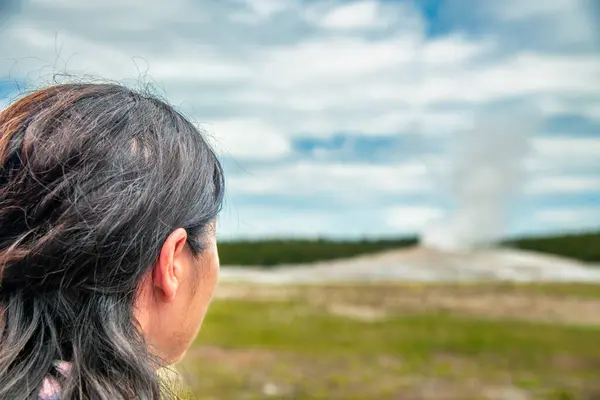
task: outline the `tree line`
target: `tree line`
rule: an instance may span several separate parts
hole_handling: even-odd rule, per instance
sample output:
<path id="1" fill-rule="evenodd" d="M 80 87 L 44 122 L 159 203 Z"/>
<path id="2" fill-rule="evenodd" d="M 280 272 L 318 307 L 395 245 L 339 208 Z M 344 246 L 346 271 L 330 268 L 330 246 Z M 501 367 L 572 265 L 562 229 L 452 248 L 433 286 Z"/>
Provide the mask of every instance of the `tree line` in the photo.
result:
<path id="1" fill-rule="evenodd" d="M 418 237 L 399 238 L 372 240 L 368 239 L 351 241 L 340 241 L 324 239 L 311 240 L 289 239 L 230 241 L 223 241 L 219 243 L 219 251 L 222 264 L 239 266 L 256 265 L 267 267 L 289 264 L 296 264 L 346 258 L 388 250 L 411 247 L 418 244 Z M 600 263 L 600 231 L 596 232 L 545 237 L 527 237 L 503 241 L 502 246 L 553 254 L 592 263 Z"/>

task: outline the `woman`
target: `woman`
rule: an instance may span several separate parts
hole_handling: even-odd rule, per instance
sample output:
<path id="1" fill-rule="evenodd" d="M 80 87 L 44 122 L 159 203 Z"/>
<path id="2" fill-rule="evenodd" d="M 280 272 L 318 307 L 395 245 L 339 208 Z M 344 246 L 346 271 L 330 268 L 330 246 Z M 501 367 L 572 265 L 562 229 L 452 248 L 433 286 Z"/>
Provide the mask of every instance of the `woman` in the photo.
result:
<path id="1" fill-rule="evenodd" d="M 222 204 L 224 185 L 222 169 L 213 151 L 195 127 L 166 103 L 114 84 L 70 84 L 51 87 L 26 96 L 0 113 L 0 399 L 125 399 L 158 399 L 165 394 L 157 370 L 180 360 L 199 330 L 217 280 L 219 266 L 215 238 L 215 220 Z"/>

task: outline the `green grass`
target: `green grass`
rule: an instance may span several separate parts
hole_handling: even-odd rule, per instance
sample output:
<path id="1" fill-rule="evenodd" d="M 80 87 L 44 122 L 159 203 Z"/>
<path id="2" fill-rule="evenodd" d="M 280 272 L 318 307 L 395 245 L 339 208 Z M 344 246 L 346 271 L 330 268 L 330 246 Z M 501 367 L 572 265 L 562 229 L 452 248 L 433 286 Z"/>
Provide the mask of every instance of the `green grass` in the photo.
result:
<path id="1" fill-rule="evenodd" d="M 551 326 L 517 321 L 500 321 L 477 319 L 441 314 L 428 314 L 413 316 L 398 316 L 377 322 L 367 323 L 330 315 L 300 304 L 277 302 L 222 301 L 215 303 L 198 342 L 227 348 L 234 347 L 265 348 L 319 354 L 342 354 L 348 351 L 358 354 L 392 354 L 415 360 L 426 358 L 439 352 L 447 352 L 465 355 L 492 356 L 499 354 L 514 363 L 532 366 L 552 355 L 567 354 L 585 357 L 592 355 L 600 361 L 600 348 L 597 344 L 600 337 L 600 329 L 596 327 Z"/>
<path id="2" fill-rule="evenodd" d="M 436 398 L 477 399 L 492 398 L 491 389 L 509 387 L 534 398 L 565 399 L 600 399 L 598 376 L 600 369 L 600 326 L 573 326 L 563 323 L 535 323 L 511 318 L 495 319 L 431 310 L 411 314 L 396 310 L 381 319 L 365 321 L 329 313 L 322 304 L 310 301 L 318 293 L 331 301 L 346 298 L 358 303 L 365 301 L 372 305 L 378 293 L 382 304 L 394 287 L 340 286 L 304 288 L 306 295 L 278 301 L 266 301 L 253 299 L 215 300 L 201 332 L 184 364 L 190 381 L 202 398 L 266 398 L 270 384 L 277 389 L 271 398 L 286 399 L 357 399 Z M 599 287 L 590 285 L 568 285 L 561 289 L 558 285 L 500 285 L 487 290 L 508 291 L 533 296 L 550 296 L 567 299 L 576 296 L 593 301 L 598 298 Z M 450 290 L 446 286 L 413 286 L 414 290 Z M 452 291 L 486 290 L 466 285 L 453 287 Z M 426 397 L 426 393 L 432 386 L 440 397 Z M 261 290 L 257 285 L 252 292 Z"/>
<path id="3" fill-rule="evenodd" d="M 379 240 L 345 241 L 323 240 L 287 240 L 243 241 L 224 241 L 219 244 L 220 254 L 222 264 L 239 266 L 256 265 L 267 267 L 272 267 L 285 264 L 295 264 L 353 257 L 359 255 L 379 252 L 385 250 L 402 248 L 416 245 L 418 241 L 416 237 Z M 595 233 L 534 238 L 522 238 L 503 242 L 505 246 L 527 250 L 536 251 L 568 257 L 588 262 L 600 262 L 600 231 Z"/>

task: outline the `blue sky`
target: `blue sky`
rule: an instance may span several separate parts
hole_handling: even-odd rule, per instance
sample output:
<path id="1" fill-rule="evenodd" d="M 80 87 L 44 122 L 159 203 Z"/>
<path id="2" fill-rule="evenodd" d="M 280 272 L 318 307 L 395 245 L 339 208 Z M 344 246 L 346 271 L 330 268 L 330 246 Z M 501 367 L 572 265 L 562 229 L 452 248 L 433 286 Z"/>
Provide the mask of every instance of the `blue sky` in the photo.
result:
<path id="1" fill-rule="evenodd" d="M 351 238 L 401 235 L 433 231 L 447 236 L 476 235 L 486 237 L 594 229 L 600 225 L 600 10 L 594 0 L 414 0 L 175 0 L 169 3 L 157 0 L 120 2 L 115 0 L 31 0 L 5 2 L 0 9 L 0 108 L 27 89 L 41 87 L 57 79 L 68 82 L 67 74 L 114 80 L 136 87 L 150 84 L 197 123 L 211 138 L 226 167 L 229 191 L 220 224 L 221 237 L 324 236 Z M 472 171 L 490 170 L 482 185 Z M 493 133 L 500 124 L 505 131 Z"/>

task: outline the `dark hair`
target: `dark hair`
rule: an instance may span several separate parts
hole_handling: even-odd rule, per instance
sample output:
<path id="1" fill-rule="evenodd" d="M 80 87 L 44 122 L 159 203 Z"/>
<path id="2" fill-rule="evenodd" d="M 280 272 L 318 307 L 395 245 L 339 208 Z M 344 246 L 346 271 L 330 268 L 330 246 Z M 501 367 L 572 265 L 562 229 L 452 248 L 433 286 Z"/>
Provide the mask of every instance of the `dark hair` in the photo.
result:
<path id="1" fill-rule="evenodd" d="M 0 399 L 18 399 L 35 398 L 45 376 L 55 374 L 53 360 L 66 360 L 72 362 L 71 373 L 62 378 L 62 399 L 160 399 L 162 387 L 156 369 L 164 363 L 155 358 L 142 337 L 133 315 L 133 306 L 138 286 L 154 264 L 167 237 L 176 228 L 186 228 L 190 247 L 195 256 L 203 251 L 203 235 L 220 211 L 224 189 L 223 173 L 218 159 L 198 130 L 179 113 L 163 101 L 116 84 L 64 84 L 37 91 L 21 99 L 0 113 Z"/>

